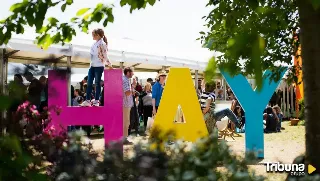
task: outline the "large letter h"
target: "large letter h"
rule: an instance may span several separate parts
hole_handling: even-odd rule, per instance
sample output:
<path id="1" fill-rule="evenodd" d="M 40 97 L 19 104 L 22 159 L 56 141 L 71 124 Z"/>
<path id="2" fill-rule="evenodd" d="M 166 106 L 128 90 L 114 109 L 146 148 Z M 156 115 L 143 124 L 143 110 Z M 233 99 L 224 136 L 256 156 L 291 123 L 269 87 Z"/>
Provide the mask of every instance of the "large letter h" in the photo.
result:
<path id="1" fill-rule="evenodd" d="M 123 134 L 123 113 L 122 115 L 123 107 L 123 100 L 122 75 L 121 70 L 114 69 L 112 70 L 104 70 L 104 96 L 105 102 L 104 106 L 100 107 L 71 107 L 67 106 L 68 95 L 67 90 L 68 90 L 67 75 L 58 75 L 58 72 L 51 70 L 50 69 L 48 78 L 49 86 L 49 101 L 48 99 L 49 108 L 53 106 L 57 106 L 62 109 L 61 113 L 58 115 L 54 113 L 51 115 L 53 123 L 63 125 L 65 128 L 69 125 L 104 125 L 104 137 L 106 145 L 111 141 L 118 141 L 122 138 Z"/>

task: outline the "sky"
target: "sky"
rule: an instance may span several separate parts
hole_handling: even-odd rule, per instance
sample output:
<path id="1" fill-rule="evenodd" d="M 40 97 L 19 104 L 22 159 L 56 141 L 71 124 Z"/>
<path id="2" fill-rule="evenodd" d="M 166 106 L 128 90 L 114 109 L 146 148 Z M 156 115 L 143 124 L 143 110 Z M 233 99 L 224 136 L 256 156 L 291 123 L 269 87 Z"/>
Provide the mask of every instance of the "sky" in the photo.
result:
<path id="1" fill-rule="evenodd" d="M 179 58 L 183 58 L 203 62 L 207 62 L 213 53 L 202 47 L 200 41 L 195 40 L 200 36 L 199 32 L 206 30 L 204 26 L 205 22 L 202 18 L 210 12 L 210 8 L 205 7 L 207 0 L 163 0 L 159 1 L 153 6 L 148 6 L 146 9 L 135 11 L 130 15 L 129 7 L 120 7 L 120 0 L 75 0 L 73 5 L 69 6 L 63 14 L 59 7 L 55 8 L 49 10 L 47 17 L 54 17 L 63 22 L 68 22 L 71 18 L 75 16 L 77 11 L 82 8 L 93 7 L 98 3 L 112 4 L 115 6 L 113 12 L 115 19 L 114 23 L 108 25 L 104 29 L 108 39 L 110 49 L 124 51 Z M 91 35 L 77 31 L 77 36 L 73 38 L 72 44 L 83 45 L 90 46 L 93 42 Z M 2 0 L 0 8 L 0 20 L 10 15 L 10 6 L 15 3 L 23 1 L 21 0 Z M 31 39 L 35 39 L 36 35 L 33 28 L 26 27 L 24 35 L 15 35 L 14 38 Z M 75 69 L 72 77 L 72 81 L 78 81 L 83 78 L 87 70 L 85 69 Z M 155 73 L 136 73 L 143 79 L 150 77 L 155 77 Z M 103 25 L 95 23 L 89 27 L 90 30 L 103 27 Z M 10 70 L 19 65 L 9 64 L 9 74 L 14 73 Z M 13 78 L 9 75 L 8 80 Z"/>
<path id="2" fill-rule="evenodd" d="M 131 15 L 128 7 L 120 7 L 120 0 L 76 0 L 73 5 L 66 9 L 65 13 L 61 13 L 60 7 L 52 9 L 48 12 L 48 17 L 54 16 L 61 21 L 67 22 L 70 18 L 74 16 L 79 9 L 89 7 L 93 7 L 98 3 L 115 4 L 114 12 L 115 20 L 113 24 L 110 24 L 104 29 L 108 38 L 110 49 L 164 56 L 169 56 L 179 58 L 183 58 L 205 62 L 214 54 L 210 51 L 201 47 L 201 42 L 195 40 L 200 36 L 199 32 L 205 30 L 205 21 L 201 18 L 210 12 L 210 8 L 205 7 L 207 0 L 162 0 L 158 2 L 153 6 L 149 6 L 144 10 L 134 11 Z M 85 45 L 90 46 L 93 42 L 91 35 L 78 32 L 77 36 L 73 39 L 72 44 Z M 12 4 L 23 0 L 15 0 L 7 1 L 2 0 L 0 8 L 0 19 L 10 15 L 9 9 Z M 15 36 L 18 38 L 33 39 L 37 36 L 32 28 L 27 28 L 24 34 Z M 103 26 L 98 24 L 94 24 L 88 28 L 92 29 Z"/>

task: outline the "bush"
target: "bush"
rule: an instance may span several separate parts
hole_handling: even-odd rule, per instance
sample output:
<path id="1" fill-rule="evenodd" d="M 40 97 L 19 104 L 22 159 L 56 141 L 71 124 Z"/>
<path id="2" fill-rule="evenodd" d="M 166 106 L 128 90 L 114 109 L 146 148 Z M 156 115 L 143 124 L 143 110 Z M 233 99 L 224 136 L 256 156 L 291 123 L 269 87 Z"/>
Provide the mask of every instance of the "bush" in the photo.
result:
<path id="1" fill-rule="evenodd" d="M 41 166 L 41 161 L 33 155 L 26 151 L 22 148 L 18 137 L 14 136 L 2 136 L 0 139 L 0 179 L 5 181 L 9 180 L 20 181 L 30 181 L 32 180 L 43 181 L 47 180 L 47 176 L 41 172 L 42 170 L 38 168 Z"/>
<path id="2" fill-rule="evenodd" d="M 80 134 L 73 134 L 69 142 L 60 154 L 59 159 L 54 165 L 51 171 L 52 179 L 62 181 L 82 180 L 127 181 L 144 181 L 148 180 L 153 181 L 178 181 L 226 180 L 253 181 L 257 181 L 265 179 L 249 172 L 247 166 L 248 162 L 244 159 L 232 155 L 231 152 L 225 142 L 218 142 L 217 136 L 212 135 L 206 138 L 201 139 L 191 147 L 188 151 L 184 142 L 178 141 L 174 144 L 169 146 L 167 142 L 171 133 L 167 133 L 164 137 L 160 135 L 160 131 L 156 131 L 148 144 L 139 144 L 134 147 L 132 157 L 127 157 L 123 159 L 121 151 L 114 145 L 107 149 L 105 153 L 103 162 L 97 162 L 97 154 L 90 154 L 90 144 L 84 147 Z"/>

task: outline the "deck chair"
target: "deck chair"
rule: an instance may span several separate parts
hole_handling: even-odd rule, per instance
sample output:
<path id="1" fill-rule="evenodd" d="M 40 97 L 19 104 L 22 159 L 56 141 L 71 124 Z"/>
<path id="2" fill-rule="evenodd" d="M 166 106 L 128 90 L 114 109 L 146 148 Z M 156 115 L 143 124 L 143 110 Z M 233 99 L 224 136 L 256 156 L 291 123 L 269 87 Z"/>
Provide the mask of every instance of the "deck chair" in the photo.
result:
<path id="1" fill-rule="evenodd" d="M 236 129 L 238 128 L 234 127 L 234 129 L 232 129 L 228 128 L 230 132 L 231 131 L 233 134 L 233 136 L 239 137 L 243 137 L 241 135 L 236 132 Z M 229 124 L 234 124 L 230 121 L 229 119 Z"/>
<path id="2" fill-rule="evenodd" d="M 229 129 L 228 130 L 228 125 L 229 121 L 228 117 L 225 117 L 220 120 L 222 121 L 217 121 L 216 124 L 219 134 L 219 135 L 223 136 L 224 141 L 227 136 L 232 138 L 234 141 L 235 139 L 233 136 L 234 133 Z"/>

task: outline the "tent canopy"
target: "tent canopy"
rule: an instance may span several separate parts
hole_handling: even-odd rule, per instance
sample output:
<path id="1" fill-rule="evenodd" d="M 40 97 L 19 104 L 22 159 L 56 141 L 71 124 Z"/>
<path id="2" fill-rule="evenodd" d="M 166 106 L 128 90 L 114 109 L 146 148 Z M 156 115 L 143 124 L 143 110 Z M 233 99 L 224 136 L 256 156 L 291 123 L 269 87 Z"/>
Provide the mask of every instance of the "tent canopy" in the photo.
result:
<path id="1" fill-rule="evenodd" d="M 9 62 L 28 64 L 42 64 L 44 59 L 53 58 L 59 60 L 58 66 L 67 66 L 68 61 L 66 57 L 71 57 L 71 67 L 76 68 L 85 68 L 89 67 L 90 61 L 90 48 L 92 48 L 88 46 L 74 45 L 69 44 L 63 45 L 52 45 L 46 50 L 34 44 L 34 40 L 15 39 L 11 39 L 8 44 L 1 47 L 6 50 L 6 54 Z M 115 50 L 109 50 L 108 54 L 110 59 L 112 63 L 115 67 L 120 67 L 121 62 L 123 62 L 123 66 L 128 67 L 126 66 L 134 67 L 135 71 L 148 72 L 156 72 L 163 69 L 167 70 L 171 67 L 183 67 L 190 68 L 193 74 L 197 70 L 201 74 L 205 68 L 207 64 L 206 62 L 202 62 L 184 59 L 162 56 L 157 56 L 145 54 L 136 53 L 132 52 L 127 52 Z"/>

